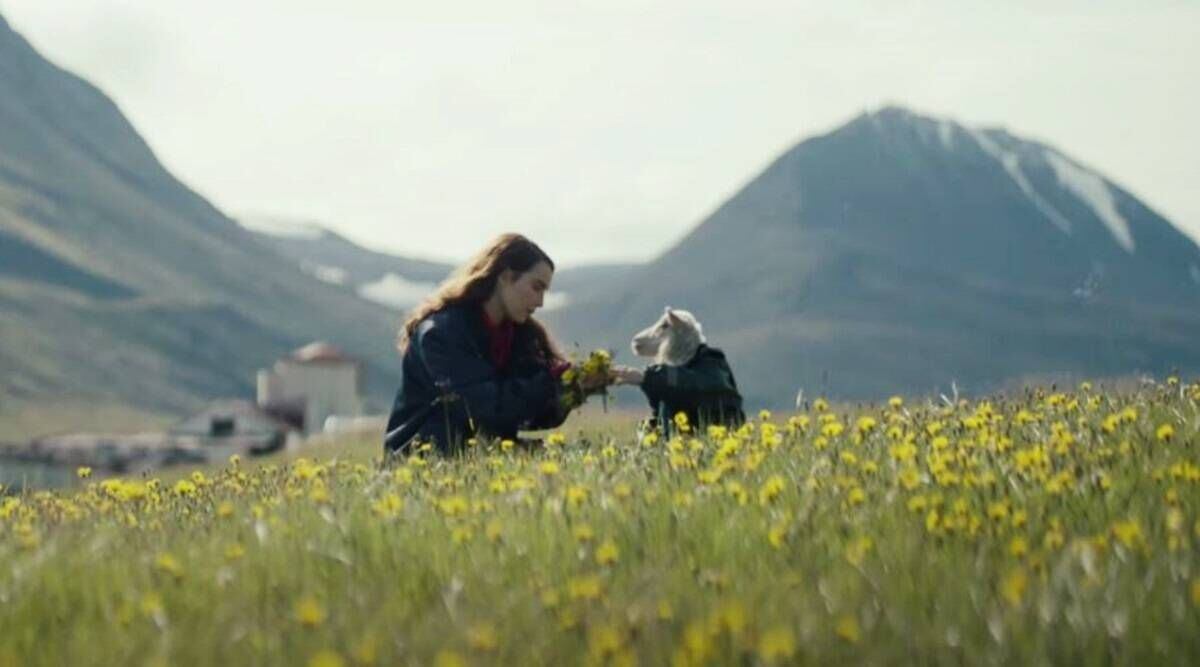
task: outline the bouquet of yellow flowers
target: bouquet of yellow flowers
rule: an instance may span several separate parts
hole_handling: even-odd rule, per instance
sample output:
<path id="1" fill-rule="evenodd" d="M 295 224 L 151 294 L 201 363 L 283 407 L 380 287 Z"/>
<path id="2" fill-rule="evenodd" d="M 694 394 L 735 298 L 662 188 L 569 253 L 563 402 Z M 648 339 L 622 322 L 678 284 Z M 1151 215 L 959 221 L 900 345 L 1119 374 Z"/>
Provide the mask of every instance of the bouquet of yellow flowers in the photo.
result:
<path id="1" fill-rule="evenodd" d="M 593 351 L 582 364 L 574 364 L 561 375 L 562 388 L 561 401 L 565 410 L 572 410 L 583 404 L 589 395 L 603 394 L 607 397 L 606 388 L 611 378 L 612 358 L 610 351 L 599 349 Z"/>

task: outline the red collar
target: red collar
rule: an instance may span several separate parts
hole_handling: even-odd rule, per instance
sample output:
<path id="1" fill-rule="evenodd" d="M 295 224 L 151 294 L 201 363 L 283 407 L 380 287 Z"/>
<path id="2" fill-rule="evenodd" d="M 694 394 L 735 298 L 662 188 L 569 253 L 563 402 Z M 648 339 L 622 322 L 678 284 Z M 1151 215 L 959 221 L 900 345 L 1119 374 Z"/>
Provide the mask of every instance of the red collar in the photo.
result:
<path id="1" fill-rule="evenodd" d="M 482 320 L 490 336 L 503 335 L 513 330 L 514 324 L 510 319 L 498 324 L 492 321 L 485 308 L 481 307 Z"/>
<path id="2" fill-rule="evenodd" d="M 510 319 L 498 324 L 494 323 L 485 310 L 481 308 L 482 320 L 487 331 L 490 358 L 497 368 L 502 369 L 506 367 L 511 355 L 512 347 L 515 335 L 515 325 Z"/>

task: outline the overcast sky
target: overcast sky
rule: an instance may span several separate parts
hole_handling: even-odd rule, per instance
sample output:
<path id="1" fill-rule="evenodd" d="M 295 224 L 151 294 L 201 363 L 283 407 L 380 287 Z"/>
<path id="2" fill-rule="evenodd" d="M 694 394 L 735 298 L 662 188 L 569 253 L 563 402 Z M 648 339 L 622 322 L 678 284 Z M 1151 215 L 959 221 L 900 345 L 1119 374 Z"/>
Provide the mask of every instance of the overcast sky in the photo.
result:
<path id="1" fill-rule="evenodd" d="M 401 2 L 385 0 L 0 0 L 0 10 L 47 58 L 97 84 L 116 101 L 171 171 L 232 216 L 263 215 L 316 221 L 368 246 L 415 256 L 455 259 L 467 256 L 500 230 L 528 233 L 563 265 L 621 259 L 644 260 L 661 253 L 788 146 L 890 102 L 972 125 L 1002 125 L 1017 134 L 1046 141 L 1126 187 L 1195 237 L 1200 231 L 1200 2 L 1130 1 L 771 2 L 688 0 Z"/>

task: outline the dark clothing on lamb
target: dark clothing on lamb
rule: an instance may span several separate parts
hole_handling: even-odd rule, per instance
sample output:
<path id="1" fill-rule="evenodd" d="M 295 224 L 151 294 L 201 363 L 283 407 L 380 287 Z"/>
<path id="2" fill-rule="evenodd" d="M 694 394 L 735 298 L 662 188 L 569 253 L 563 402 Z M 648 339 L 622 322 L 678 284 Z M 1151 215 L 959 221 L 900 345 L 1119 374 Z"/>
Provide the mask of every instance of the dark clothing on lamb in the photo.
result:
<path id="1" fill-rule="evenodd" d="M 653 364 L 646 369 L 641 387 L 654 411 L 650 426 L 661 426 L 665 435 L 669 435 L 674 415 L 684 411 L 690 424 L 701 429 L 713 424 L 736 427 L 745 422 L 742 400 L 731 369 L 722 351 L 702 343 L 692 358 L 684 365 Z"/>

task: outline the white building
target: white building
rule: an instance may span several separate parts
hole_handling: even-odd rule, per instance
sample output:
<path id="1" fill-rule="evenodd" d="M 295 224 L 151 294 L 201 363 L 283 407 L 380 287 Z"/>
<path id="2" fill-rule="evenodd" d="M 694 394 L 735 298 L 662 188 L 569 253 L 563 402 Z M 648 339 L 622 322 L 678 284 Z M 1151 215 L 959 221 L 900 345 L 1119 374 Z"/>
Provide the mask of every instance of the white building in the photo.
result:
<path id="1" fill-rule="evenodd" d="M 300 409 L 303 413 L 304 431 L 309 434 L 321 431 L 327 418 L 332 415 L 360 415 L 362 410 L 361 387 L 361 363 L 344 355 L 337 347 L 323 342 L 315 342 L 295 350 L 290 356 L 278 360 L 270 370 L 264 369 L 257 371 L 257 403 L 265 409 Z"/>

